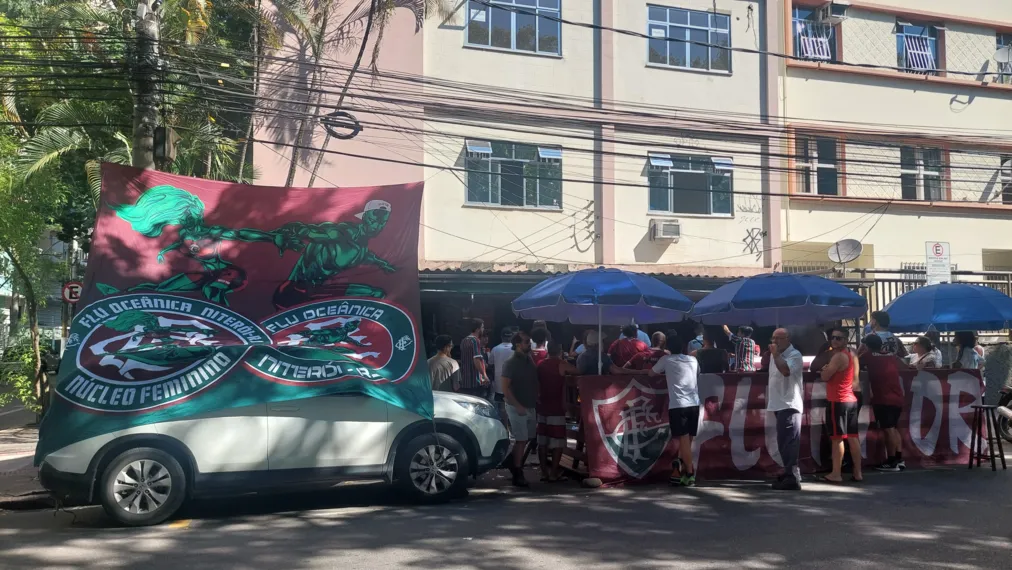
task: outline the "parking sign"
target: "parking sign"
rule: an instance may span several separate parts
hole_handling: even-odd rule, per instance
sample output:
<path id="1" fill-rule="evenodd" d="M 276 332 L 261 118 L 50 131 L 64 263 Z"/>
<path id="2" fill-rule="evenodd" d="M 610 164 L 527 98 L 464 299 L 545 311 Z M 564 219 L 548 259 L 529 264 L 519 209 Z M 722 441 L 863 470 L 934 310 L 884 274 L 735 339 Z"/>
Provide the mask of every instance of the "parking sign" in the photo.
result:
<path id="1" fill-rule="evenodd" d="M 926 284 L 931 285 L 951 282 L 951 263 L 949 242 L 926 242 Z"/>
<path id="2" fill-rule="evenodd" d="M 64 284 L 61 292 L 62 300 L 67 303 L 72 304 L 76 304 L 80 299 L 83 288 L 82 282 L 72 281 Z"/>

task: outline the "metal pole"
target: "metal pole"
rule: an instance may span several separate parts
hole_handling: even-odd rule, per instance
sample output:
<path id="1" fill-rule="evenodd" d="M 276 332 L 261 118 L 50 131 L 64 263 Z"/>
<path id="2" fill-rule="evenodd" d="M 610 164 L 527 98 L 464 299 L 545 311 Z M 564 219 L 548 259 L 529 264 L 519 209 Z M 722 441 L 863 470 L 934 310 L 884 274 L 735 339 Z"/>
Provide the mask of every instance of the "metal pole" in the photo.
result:
<path id="1" fill-rule="evenodd" d="M 158 118 L 157 100 L 158 100 L 157 88 L 159 61 L 158 53 L 160 0 L 139 0 L 137 8 L 136 30 L 137 36 L 137 50 L 134 63 L 134 75 L 135 91 L 132 160 L 133 167 L 147 169 L 154 169 L 154 133 Z"/>
<path id="2" fill-rule="evenodd" d="M 599 315 L 598 324 L 598 374 L 602 376 L 603 370 L 603 344 L 604 340 L 602 336 L 602 307 L 598 302 L 598 311 Z M 597 302 L 596 297 L 594 302 Z"/>

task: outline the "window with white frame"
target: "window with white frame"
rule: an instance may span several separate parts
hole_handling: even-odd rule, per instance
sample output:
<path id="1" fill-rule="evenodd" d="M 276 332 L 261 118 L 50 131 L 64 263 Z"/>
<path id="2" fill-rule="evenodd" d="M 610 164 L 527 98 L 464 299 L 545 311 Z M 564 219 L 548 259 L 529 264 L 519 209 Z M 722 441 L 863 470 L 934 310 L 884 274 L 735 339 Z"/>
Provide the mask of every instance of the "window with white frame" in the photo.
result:
<path id="1" fill-rule="evenodd" d="M 648 63 L 678 68 L 731 72 L 731 57 L 730 16 L 718 13 L 648 5 Z"/>
<path id="2" fill-rule="evenodd" d="M 942 176 L 944 169 L 943 152 L 939 149 L 922 148 L 903 146 L 900 150 L 900 164 L 902 199 L 907 200 L 932 201 L 942 201 Z"/>
<path id="3" fill-rule="evenodd" d="M 835 196 L 840 194 L 839 171 L 838 165 L 839 157 L 838 144 L 835 139 L 823 137 L 799 137 L 797 144 L 797 164 L 800 177 L 801 190 L 806 193 Z"/>
<path id="4" fill-rule="evenodd" d="M 801 58 L 818 61 L 836 61 L 836 41 L 835 28 L 830 24 L 819 21 L 816 9 L 807 7 L 794 7 L 792 13 L 793 32 L 794 42 L 794 55 Z"/>
<path id="5" fill-rule="evenodd" d="M 560 14 L 561 0 L 468 0 L 468 22 L 466 36 L 466 45 L 522 52 L 556 55 L 561 55 L 561 29 Z"/>
<path id="6" fill-rule="evenodd" d="M 467 173 L 467 202 L 471 204 L 526 208 L 562 208 L 562 149 L 555 147 L 493 141 L 467 140 L 465 162 Z"/>
<path id="7" fill-rule="evenodd" d="M 999 174 L 1001 189 L 1001 203 L 1007 205 L 1012 205 L 1012 155 L 1000 155 L 1000 167 Z"/>
<path id="8" fill-rule="evenodd" d="M 897 67 L 901 68 L 908 72 L 915 73 L 935 74 L 941 68 L 938 56 L 938 30 L 943 29 L 940 25 L 918 24 L 902 21 L 897 21 L 894 31 L 896 36 L 897 44 Z"/>
<path id="9" fill-rule="evenodd" d="M 649 212 L 726 216 L 732 215 L 733 191 L 733 159 L 726 157 L 692 156 L 658 153 L 648 153 Z"/>
<path id="10" fill-rule="evenodd" d="M 996 61 L 997 71 L 996 82 L 1006 84 L 1012 84 L 1012 33 L 996 33 L 996 50 L 1005 54 L 1006 61 Z"/>

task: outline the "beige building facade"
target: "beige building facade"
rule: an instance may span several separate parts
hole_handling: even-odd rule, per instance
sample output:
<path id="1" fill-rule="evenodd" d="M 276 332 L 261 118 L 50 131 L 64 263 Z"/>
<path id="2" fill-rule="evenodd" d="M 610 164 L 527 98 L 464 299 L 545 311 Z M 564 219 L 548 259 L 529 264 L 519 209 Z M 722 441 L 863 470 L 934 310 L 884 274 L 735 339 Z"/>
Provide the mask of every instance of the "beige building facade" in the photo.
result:
<path id="1" fill-rule="evenodd" d="M 337 186 L 426 181 L 419 255 L 423 275 L 541 274 L 604 265 L 679 277 L 678 286 L 703 290 L 728 278 L 776 270 L 822 271 L 833 267 L 826 250 L 837 240 L 859 239 L 865 250 L 848 268 L 915 272 L 924 265 L 925 241 L 950 242 L 954 269 L 1012 271 L 1012 242 L 1006 239 L 1012 211 L 1012 147 L 1005 135 L 1012 126 L 1012 66 L 1002 46 L 1012 45 L 1012 4 L 1001 0 L 867 0 L 830 3 L 805 0 L 461 0 L 449 17 L 429 16 L 420 27 L 411 12 L 397 11 L 386 33 L 377 70 L 358 73 L 341 108 L 362 122 L 363 132 L 352 140 L 329 140 L 318 124 L 297 144 L 292 121 L 265 122 L 258 131 L 256 162 L 266 183 L 285 183 L 292 145 L 304 147 L 294 185 Z M 357 50 L 335 48 L 326 58 L 319 85 L 341 85 Z M 322 111 L 335 109 L 337 90 L 323 88 Z M 306 100 L 311 88 L 284 97 L 287 102 Z M 295 65 L 289 73 L 307 79 L 309 67 Z"/>
<path id="2" fill-rule="evenodd" d="M 349 141 L 330 141 L 314 184 L 318 187 L 425 180 L 420 263 L 424 271 L 481 273 L 554 272 L 606 265 L 653 273 L 723 279 L 769 271 L 777 261 L 781 218 L 778 201 L 769 198 L 787 180 L 769 159 L 777 106 L 777 58 L 758 53 L 771 47 L 782 14 L 757 1 L 725 0 L 634 1 L 630 0 L 464 0 L 449 18 L 430 17 L 416 34 L 407 33 L 410 13 L 394 16 L 400 35 L 386 35 L 398 60 L 380 60 L 380 76 L 357 77 L 344 107 L 364 123 L 361 135 Z M 258 144 L 257 161 L 266 183 L 284 183 L 290 141 Z M 293 184 L 307 185 L 316 153 L 308 147 Z M 262 130 L 259 139 L 290 139 L 295 128 L 273 125 Z M 322 148 L 325 134 L 319 126 L 301 146 Z M 346 50 L 330 56 L 339 68 L 354 57 Z M 324 84 L 341 79 L 341 70 L 328 69 Z M 323 97 L 324 112 L 337 97 L 330 92 Z"/>
<path id="3" fill-rule="evenodd" d="M 827 258 L 813 255 L 798 243 L 830 244 L 840 239 L 859 239 L 866 249 L 854 268 L 893 270 L 908 279 L 924 278 L 916 273 L 925 266 L 925 242 L 949 242 L 953 269 L 960 271 L 1012 271 L 1012 241 L 1006 237 L 1012 227 L 1012 151 L 1007 134 L 1012 128 L 1012 54 L 1005 46 L 1012 44 L 1012 4 L 997 0 L 967 2 L 904 0 L 839 2 L 832 5 L 795 0 L 783 6 L 784 51 L 791 56 L 781 62 L 781 99 L 787 132 L 785 153 L 790 162 L 787 198 L 782 213 L 784 267 L 789 270 L 809 270 L 830 265 Z M 963 280 L 987 280 L 987 276 L 957 276 Z"/>

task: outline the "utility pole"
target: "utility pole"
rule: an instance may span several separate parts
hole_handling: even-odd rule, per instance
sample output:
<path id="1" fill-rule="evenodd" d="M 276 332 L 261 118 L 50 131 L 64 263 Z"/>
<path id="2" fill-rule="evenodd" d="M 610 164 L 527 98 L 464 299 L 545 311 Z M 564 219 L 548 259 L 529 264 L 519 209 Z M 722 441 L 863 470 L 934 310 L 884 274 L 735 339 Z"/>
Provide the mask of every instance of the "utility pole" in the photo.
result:
<path id="1" fill-rule="evenodd" d="M 158 98 L 157 87 L 159 63 L 159 43 L 160 21 L 158 11 L 162 0 L 139 0 L 136 13 L 136 26 L 137 42 L 133 70 L 135 89 L 132 162 L 134 168 L 155 169 L 154 152 L 154 133 L 158 118 Z"/>

